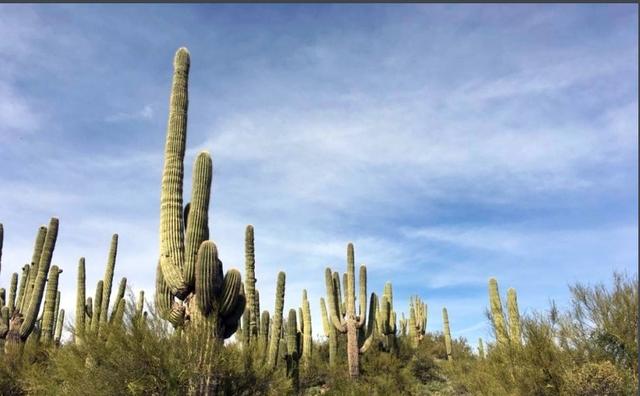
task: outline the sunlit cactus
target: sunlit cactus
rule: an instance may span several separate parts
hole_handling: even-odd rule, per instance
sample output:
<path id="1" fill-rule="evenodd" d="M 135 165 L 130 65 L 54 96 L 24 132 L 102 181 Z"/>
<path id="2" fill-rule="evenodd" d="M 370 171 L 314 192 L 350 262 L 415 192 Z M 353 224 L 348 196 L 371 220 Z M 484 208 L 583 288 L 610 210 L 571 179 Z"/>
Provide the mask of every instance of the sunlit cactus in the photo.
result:
<path id="1" fill-rule="evenodd" d="M 160 316 L 169 321 L 176 327 L 188 329 L 207 326 L 206 334 L 221 342 L 236 332 L 247 301 L 240 274 L 237 270 L 231 270 L 224 275 L 216 244 L 209 240 L 208 214 L 213 170 L 211 156 L 206 152 L 200 152 L 196 157 L 193 170 L 191 201 L 183 210 L 183 195 L 184 161 L 187 131 L 188 89 L 188 77 L 190 65 L 190 56 L 187 48 L 181 48 L 175 53 L 173 78 L 170 101 L 162 180 L 160 218 L 160 258 L 156 276 L 156 305 Z"/>
<path id="2" fill-rule="evenodd" d="M 443 327 L 443 331 L 447 356 L 447 360 L 453 360 L 452 351 L 452 341 L 449 322 L 448 313 L 446 308 L 442 308 Z"/>
<path id="3" fill-rule="evenodd" d="M 44 343 L 49 343 L 53 340 L 55 328 L 56 304 L 59 275 L 62 271 L 55 264 L 50 268 L 45 297 L 44 308 L 42 319 L 41 338 Z"/>
<path id="4" fill-rule="evenodd" d="M 492 322 L 496 337 L 497 343 L 500 345 L 506 345 L 509 339 L 504 315 L 500 298 L 497 281 L 494 277 L 489 280 L 489 286 L 490 308 Z"/>
<path id="5" fill-rule="evenodd" d="M 258 315 L 260 314 L 257 302 L 257 296 L 255 288 L 256 281 L 255 274 L 255 258 L 254 235 L 254 229 L 252 225 L 247 225 L 245 232 L 245 291 L 247 299 L 247 308 L 245 315 L 247 315 L 247 327 L 242 329 L 247 333 L 242 335 L 245 340 L 247 346 L 257 336 L 258 328 Z"/>
<path id="6" fill-rule="evenodd" d="M 118 234 L 113 234 L 111 242 L 103 280 L 103 291 L 100 310 L 100 321 L 99 326 L 101 330 L 108 322 L 109 317 L 108 313 L 111 293 L 114 273 L 114 269 L 116 260 L 118 244 Z"/>
<path id="7" fill-rule="evenodd" d="M 282 332 L 283 312 L 284 307 L 285 285 L 286 276 L 284 272 L 279 272 L 277 281 L 275 305 L 270 334 L 270 341 L 267 361 L 267 365 L 272 368 L 276 366 L 279 354 L 278 350 L 280 346 L 280 340 Z"/>
<path id="8" fill-rule="evenodd" d="M 517 301 L 517 297 L 515 289 L 509 287 L 507 294 L 507 305 L 509 324 L 509 338 L 512 343 L 517 344 L 521 344 L 521 335 L 520 318 Z"/>
<path id="9" fill-rule="evenodd" d="M 303 290 L 302 306 L 301 313 L 300 321 L 302 322 L 301 327 L 301 331 L 303 335 L 302 354 L 302 360 L 304 365 L 309 365 L 312 354 L 312 329 L 311 316 L 310 305 L 307 296 L 307 291 Z"/>
<path id="10" fill-rule="evenodd" d="M 349 243 L 347 249 L 347 267 L 345 293 L 344 315 L 342 315 L 340 300 L 339 277 L 328 268 L 324 271 L 328 302 L 328 314 L 330 322 L 338 332 L 347 335 L 347 348 L 348 370 L 351 378 L 357 378 L 360 372 L 359 361 L 359 354 L 367 351 L 373 341 L 375 330 L 375 316 L 375 310 L 370 315 L 370 321 L 373 325 L 367 326 L 367 332 L 364 343 L 360 346 L 358 340 L 358 330 L 365 325 L 367 304 L 367 285 L 366 268 L 363 264 L 360 268 L 360 279 L 358 300 L 359 304 L 359 312 L 356 316 L 355 275 L 355 265 L 353 244 Z"/>
<path id="11" fill-rule="evenodd" d="M 410 315 L 408 325 L 408 330 L 411 344 L 415 349 L 424 337 L 426 333 L 427 319 L 427 305 L 417 296 L 412 296 L 410 302 Z"/>
<path id="12" fill-rule="evenodd" d="M 77 281 L 76 298 L 75 321 L 75 344 L 82 344 L 85 331 L 85 320 L 87 315 L 86 306 L 86 279 L 85 258 L 81 257 L 78 264 Z"/>

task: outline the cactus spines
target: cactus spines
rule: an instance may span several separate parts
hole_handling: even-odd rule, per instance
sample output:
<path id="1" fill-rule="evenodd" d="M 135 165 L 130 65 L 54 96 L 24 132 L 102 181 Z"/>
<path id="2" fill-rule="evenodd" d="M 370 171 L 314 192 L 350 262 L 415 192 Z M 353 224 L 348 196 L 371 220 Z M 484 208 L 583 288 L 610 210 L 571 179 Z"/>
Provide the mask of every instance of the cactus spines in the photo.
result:
<path id="1" fill-rule="evenodd" d="M 183 198 L 182 194 L 184 171 L 184 159 L 186 143 L 186 134 L 188 102 L 188 78 L 190 63 L 190 56 L 187 48 L 179 48 L 174 57 L 174 70 L 169 110 L 169 115 L 162 181 L 160 224 L 160 261 L 164 278 L 172 294 L 180 299 L 184 299 L 190 291 L 183 275 L 185 256 L 183 213 Z"/>
<path id="2" fill-rule="evenodd" d="M 78 264 L 77 284 L 75 326 L 75 341 L 77 345 L 82 343 L 85 330 L 85 320 L 86 308 L 85 309 L 86 290 L 85 257 L 81 257 Z"/>
<path id="3" fill-rule="evenodd" d="M 270 341 L 267 363 L 268 367 L 272 368 L 276 366 L 277 362 L 279 343 L 282 330 L 283 313 L 285 290 L 285 285 L 286 277 L 285 273 L 281 271 L 278 275 L 276 293 L 275 307 L 272 322 Z"/>
<path id="4" fill-rule="evenodd" d="M 159 316 L 167 320 L 172 309 L 173 305 L 174 298 L 170 291 L 169 287 L 164 280 L 164 278 L 160 263 L 158 260 L 158 264 L 156 270 L 155 304 L 157 311 L 158 309 Z M 170 320 L 171 323 L 175 323 L 174 322 Z M 175 317 L 175 313 L 173 316 Z"/>
<path id="5" fill-rule="evenodd" d="M 478 349 L 479 357 L 482 359 L 486 358 L 485 357 L 484 347 L 482 338 L 479 338 L 478 343 Z"/>
<path id="6" fill-rule="evenodd" d="M 346 278 L 347 282 L 345 286 L 347 290 L 346 296 L 345 315 L 341 317 L 338 303 L 340 294 L 330 268 L 325 269 L 325 280 L 327 292 L 329 316 L 331 322 L 338 332 L 347 334 L 347 353 L 349 373 L 351 378 L 355 378 L 359 376 L 359 354 L 366 351 L 375 332 L 368 333 L 368 338 L 361 347 L 358 344 L 358 331 L 364 324 L 366 320 L 366 268 L 363 264 L 360 268 L 359 309 L 358 315 L 356 315 L 355 276 L 355 265 L 353 244 L 349 243 L 347 247 L 347 274 Z"/>
<path id="7" fill-rule="evenodd" d="M 60 309 L 57 318 L 54 336 L 54 343 L 59 346 L 64 323 L 65 311 L 64 309 Z"/>
<path id="8" fill-rule="evenodd" d="M 489 293 L 490 301 L 491 317 L 496 336 L 497 344 L 504 345 L 508 343 L 508 334 L 498 288 L 498 284 L 496 278 L 491 278 L 489 281 Z"/>
<path id="9" fill-rule="evenodd" d="M 12 319 L 21 322 L 18 335 L 20 340 L 25 341 L 34 328 L 37 316 L 39 312 L 41 303 L 54 249 L 57 238 L 59 222 L 57 218 L 52 218 L 46 231 L 46 235 L 42 244 L 36 243 L 36 251 L 40 244 L 40 250 L 39 259 L 37 267 L 37 274 L 32 274 L 34 277 L 33 288 L 29 297 L 27 308 L 20 313 L 24 313 L 24 318 L 20 318 L 14 315 Z M 15 337 L 11 334 L 7 334 L 11 341 L 17 341 L 18 337 Z M 10 332 L 17 328 L 10 326 Z"/>
<path id="10" fill-rule="evenodd" d="M 517 297 L 515 289 L 509 287 L 507 294 L 507 302 L 509 325 L 509 335 L 511 342 L 518 344 L 522 343 L 521 342 L 520 317 L 517 302 Z"/>
<path id="11" fill-rule="evenodd" d="M 91 321 L 91 332 L 95 333 L 98 331 L 100 323 L 100 318 L 102 314 L 101 309 L 102 305 L 103 287 L 104 282 L 101 279 L 97 284 L 95 292 L 95 296 L 93 302 L 93 313 Z"/>
<path id="12" fill-rule="evenodd" d="M 57 293 L 59 275 L 62 271 L 55 264 L 50 268 L 45 297 L 44 310 L 42 320 L 41 335 L 43 342 L 48 343 L 53 340 L 55 321 L 55 308 Z"/>
<path id="13" fill-rule="evenodd" d="M 451 361 L 453 359 L 452 354 L 452 342 L 449 323 L 447 308 L 442 308 L 443 326 L 443 330 L 445 342 L 445 346 L 447 355 L 447 360 Z"/>
<path id="14" fill-rule="evenodd" d="M 20 279 L 16 303 L 14 307 L 14 311 L 19 311 L 22 306 L 22 303 L 25 297 L 25 292 L 29 277 L 30 265 L 26 264 L 22 270 L 22 275 Z"/>
<path id="15" fill-rule="evenodd" d="M 297 330 L 296 309 L 290 309 L 287 322 L 287 332 L 286 336 L 287 342 L 287 350 L 285 355 L 287 376 L 291 379 L 293 388 L 297 393 L 299 386 L 299 371 L 300 349 L 300 334 Z"/>
<path id="16" fill-rule="evenodd" d="M 256 293 L 255 286 L 256 282 L 255 273 L 255 257 L 254 234 L 254 229 L 253 225 L 247 225 L 245 232 L 245 289 L 249 307 L 247 312 L 248 318 L 248 336 L 245 337 L 250 343 L 252 338 L 257 334 L 257 315 L 259 315 L 259 309 L 256 303 Z"/>
<path id="17" fill-rule="evenodd" d="M 310 361 L 312 354 L 312 329 L 311 316 L 310 305 L 307 296 L 307 291 L 303 290 L 302 310 L 301 321 L 303 324 L 301 325 L 303 337 L 302 356 L 303 364 L 308 365 Z"/>
<path id="18" fill-rule="evenodd" d="M 118 234 L 113 234 L 110 247 L 107 264 L 103 280 L 103 289 L 100 313 L 100 322 L 99 326 L 101 327 L 108 322 L 108 311 L 112 287 L 118 244 Z"/>
<path id="19" fill-rule="evenodd" d="M 13 273 L 11 278 L 8 299 L 6 305 L 8 306 L 10 314 L 11 312 L 12 314 L 15 308 L 18 279 L 18 275 L 17 273 Z"/>

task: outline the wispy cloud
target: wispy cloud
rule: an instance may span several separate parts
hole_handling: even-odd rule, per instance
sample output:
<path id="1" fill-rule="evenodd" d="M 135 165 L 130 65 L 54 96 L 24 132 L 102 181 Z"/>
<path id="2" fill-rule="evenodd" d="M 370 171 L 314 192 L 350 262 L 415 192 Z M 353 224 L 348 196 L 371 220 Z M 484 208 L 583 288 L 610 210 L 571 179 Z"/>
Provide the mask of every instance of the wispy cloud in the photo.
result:
<path id="1" fill-rule="evenodd" d="M 118 122 L 136 120 L 150 120 L 154 117 L 154 112 L 151 105 L 145 105 L 141 110 L 134 112 L 120 112 L 110 115 L 105 118 L 105 121 L 113 123 Z"/>

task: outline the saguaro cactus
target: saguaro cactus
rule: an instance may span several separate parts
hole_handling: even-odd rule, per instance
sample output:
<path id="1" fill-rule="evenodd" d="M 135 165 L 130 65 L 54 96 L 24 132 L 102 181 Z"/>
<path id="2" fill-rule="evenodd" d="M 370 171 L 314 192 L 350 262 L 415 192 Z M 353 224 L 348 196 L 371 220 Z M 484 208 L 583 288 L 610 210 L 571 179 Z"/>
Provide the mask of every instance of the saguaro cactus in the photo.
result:
<path id="1" fill-rule="evenodd" d="M 449 323 L 447 308 L 442 308 L 443 326 L 443 330 L 445 342 L 445 346 L 447 355 L 447 360 L 453 360 L 452 353 L 452 342 Z"/>
<path id="2" fill-rule="evenodd" d="M 301 340 L 300 334 L 297 330 L 296 309 L 290 309 L 287 322 L 287 332 L 286 336 L 287 340 L 287 351 L 285 355 L 286 367 L 287 376 L 291 379 L 294 391 L 297 392 L 299 388 L 299 365 Z"/>
<path id="3" fill-rule="evenodd" d="M 490 301 L 491 317 L 496 337 L 497 343 L 500 345 L 506 345 L 508 342 L 508 334 L 498 288 L 498 284 L 496 278 L 491 278 L 489 281 L 489 293 Z"/>
<path id="4" fill-rule="evenodd" d="M 302 314 L 300 318 L 302 323 L 301 327 L 303 336 L 302 357 L 303 364 L 306 366 L 310 363 L 310 361 L 312 354 L 312 328 L 310 306 L 309 302 L 307 298 L 307 293 L 306 288 L 303 292 L 302 303 L 302 308 L 301 310 Z"/>
<path id="5" fill-rule="evenodd" d="M 118 234 L 114 234 L 112 237 L 107 263 L 103 280 L 103 291 L 100 312 L 101 311 L 99 328 L 104 328 L 108 322 L 109 317 L 108 312 L 112 287 L 118 244 Z"/>
<path id="6" fill-rule="evenodd" d="M 54 341 L 55 345 L 60 345 L 61 336 L 64 324 L 65 311 L 64 309 L 60 309 L 57 318 L 54 336 Z"/>
<path id="7" fill-rule="evenodd" d="M 427 305 L 417 296 L 412 296 L 410 302 L 410 316 L 408 326 L 410 340 L 413 347 L 416 348 L 426 333 L 427 319 Z"/>
<path id="8" fill-rule="evenodd" d="M 262 316 L 260 322 L 260 328 L 258 338 L 258 354 L 259 358 L 262 363 L 267 355 L 267 349 L 269 345 L 269 335 L 270 317 L 269 312 L 266 310 L 262 312 Z"/>
<path id="9" fill-rule="evenodd" d="M 374 336 L 375 318 L 370 318 L 372 325 L 368 327 L 365 341 L 362 346 L 358 346 L 358 330 L 364 326 L 366 319 L 366 311 L 367 307 L 366 298 L 367 294 L 366 285 L 366 267 L 362 264 L 360 268 L 359 299 L 359 312 L 356 316 L 355 279 L 355 265 L 353 244 L 349 243 L 347 247 L 347 270 L 346 279 L 347 281 L 345 294 L 346 298 L 344 317 L 340 315 L 339 297 L 340 293 L 339 289 L 334 282 L 334 275 L 329 267 L 325 271 L 325 278 L 328 301 L 329 319 L 338 332 L 347 334 L 347 353 L 349 373 L 351 378 L 357 378 L 359 375 L 359 353 L 364 353 L 368 349 L 372 342 Z"/>
<path id="10" fill-rule="evenodd" d="M 516 344 L 521 344 L 521 337 L 520 318 L 517 301 L 517 297 L 515 289 L 509 287 L 507 294 L 507 302 L 509 325 L 509 335 L 510 341 Z"/>
<path id="11" fill-rule="evenodd" d="M 75 344 L 82 344 L 86 326 L 85 319 L 87 314 L 86 305 L 86 281 L 85 262 L 85 258 L 81 257 L 78 264 L 77 285 L 76 301 L 75 320 Z"/>
<path id="12" fill-rule="evenodd" d="M 257 297 L 255 289 L 256 280 L 255 275 L 255 259 L 254 236 L 254 229 L 252 225 L 247 225 L 245 232 L 245 289 L 248 307 L 246 314 L 248 317 L 248 328 L 243 330 L 248 331 L 246 335 L 243 334 L 248 345 L 257 336 L 258 326 L 258 315 L 260 314 L 258 306 L 256 302 Z"/>
<path id="13" fill-rule="evenodd" d="M 272 368 L 277 365 L 278 351 L 282 329 L 285 288 L 285 283 L 286 277 L 284 272 L 279 272 L 277 282 L 275 307 L 270 335 L 270 342 L 268 354 L 267 365 Z"/>
<path id="14" fill-rule="evenodd" d="M 383 348 L 385 351 L 394 353 L 397 352 L 396 337 L 396 333 L 397 329 L 396 324 L 396 314 L 393 308 L 393 297 L 392 286 L 390 282 L 386 282 L 383 295 L 379 302 L 376 312 L 376 321 L 378 328 L 378 332 L 384 337 Z"/>
<path id="15" fill-rule="evenodd" d="M 483 342 L 482 338 L 479 338 L 478 343 L 478 350 L 479 356 L 482 360 L 483 359 L 485 358 L 485 354 Z"/>
<path id="16" fill-rule="evenodd" d="M 160 254 L 159 267 L 156 273 L 156 303 L 160 315 L 177 327 L 209 326 L 211 336 L 220 342 L 234 333 L 238 327 L 238 322 L 245 309 L 246 300 L 240 274 L 237 270 L 230 270 L 223 276 L 222 263 L 219 259 L 217 247 L 209 239 L 208 213 L 212 176 L 212 162 L 208 152 L 202 152 L 197 155 L 194 165 L 191 200 L 183 212 L 183 186 L 188 100 L 188 77 L 190 65 L 190 56 L 187 48 L 180 48 L 174 56 L 174 70 L 170 102 L 162 181 L 160 218 Z"/>

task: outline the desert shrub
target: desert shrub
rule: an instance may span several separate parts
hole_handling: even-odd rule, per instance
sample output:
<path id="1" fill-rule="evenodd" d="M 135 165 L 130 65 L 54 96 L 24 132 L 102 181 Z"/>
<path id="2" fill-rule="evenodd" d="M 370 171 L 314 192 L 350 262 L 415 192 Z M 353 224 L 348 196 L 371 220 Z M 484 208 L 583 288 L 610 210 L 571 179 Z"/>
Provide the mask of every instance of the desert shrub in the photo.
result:
<path id="1" fill-rule="evenodd" d="M 615 365 L 608 361 L 597 363 L 587 363 L 570 371 L 566 377 L 564 390 L 566 394 L 578 396 L 611 396 L 624 394 L 624 380 Z"/>

